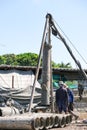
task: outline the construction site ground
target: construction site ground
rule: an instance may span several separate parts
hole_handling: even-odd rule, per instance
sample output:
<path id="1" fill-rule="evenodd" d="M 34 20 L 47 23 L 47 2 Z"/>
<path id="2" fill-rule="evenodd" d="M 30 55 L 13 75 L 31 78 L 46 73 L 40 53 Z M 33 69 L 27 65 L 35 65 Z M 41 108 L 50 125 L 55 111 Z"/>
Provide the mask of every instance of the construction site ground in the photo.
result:
<path id="1" fill-rule="evenodd" d="M 87 98 L 85 98 L 80 101 L 78 97 L 74 103 L 74 111 L 79 117 L 76 121 L 73 116 L 73 120 L 72 123 L 69 124 L 62 128 L 54 128 L 51 130 L 87 130 Z"/>
<path id="2" fill-rule="evenodd" d="M 65 126 L 64 128 L 54 128 L 51 130 L 87 130 L 87 124 L 82 123 L 82 121 L 77 121 L 77 123 L 75 123 L 75 122 Z"/>

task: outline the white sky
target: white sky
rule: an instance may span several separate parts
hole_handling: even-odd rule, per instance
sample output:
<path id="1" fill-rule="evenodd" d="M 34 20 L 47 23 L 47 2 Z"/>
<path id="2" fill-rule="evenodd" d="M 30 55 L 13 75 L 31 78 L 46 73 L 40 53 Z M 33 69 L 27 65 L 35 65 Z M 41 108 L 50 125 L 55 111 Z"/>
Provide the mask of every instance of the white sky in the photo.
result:
<path id="1" fill-rule="evenodd" d="M 51 13 L 53 17 L 55 20 L 72 42 L 82 56 L 87 61 L 87 11 L 87 0 L 0 0 L 0 55 L 12 53 L 17 54 L 28 52 L 31 52 L 39 54 L 39 52 L 41 44 L 43 31 L 46 18 L 45 17 L 47 13 Z M 66 64 L 66 63 L 70 62 L 73 67 L 76 68 L 76 65 L 67 50 L 63 43 L 61 42 L 53 36 L 52 37 L 52 60 L 57 63 L 61 63 L 62 62 Z M 67 43 L 71 48 L 77 60 L 79 60 L 83 68 L 87 69 L 87 65 L 73 48 L 71 44 Z"/>

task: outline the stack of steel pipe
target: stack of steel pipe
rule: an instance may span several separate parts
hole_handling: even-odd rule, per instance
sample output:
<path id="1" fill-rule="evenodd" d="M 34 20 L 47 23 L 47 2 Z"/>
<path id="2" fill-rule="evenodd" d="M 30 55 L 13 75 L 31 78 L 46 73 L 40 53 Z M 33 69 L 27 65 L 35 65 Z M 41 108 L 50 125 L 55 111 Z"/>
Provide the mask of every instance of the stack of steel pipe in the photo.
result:
<path id="1" fill-rule="evenodd" d="M 46 129 L 51 128 L 52 128 L 54 124 L 54 118 L 52 113 L 41 113 L 38 115 L 42 118 L 40 118 L 43 125 L 43 128 L 48 128 Z"/>
<path id="2" fill-rule="evenodd" d="M 44 128 L 49 129 L 47 128 L 59 127 L 63 127 L 67 124 L 70 123 L 71 119 L 71 116 L 69 114 L 67 115 L 51 113 L 25 113 L 27 114 L 22 114 L 10 116 L 6 116 L 0 117 L 0 129 L 18 129 L 33 130 L 40 130 Z"/>

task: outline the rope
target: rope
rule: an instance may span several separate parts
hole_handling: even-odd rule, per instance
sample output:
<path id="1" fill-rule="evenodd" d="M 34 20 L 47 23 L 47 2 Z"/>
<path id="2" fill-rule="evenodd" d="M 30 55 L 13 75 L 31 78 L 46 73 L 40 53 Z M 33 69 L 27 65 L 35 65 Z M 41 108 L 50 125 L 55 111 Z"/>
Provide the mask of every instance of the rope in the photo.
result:
<path id="1" fill-rule="evenodd" d="M 68 37 L 61 28 L 55 20 L 53 18 L 53 20 L 57 25 L 61 31 L 65 36 L 67 39 L 71 44 L 76 51 L 85 63 L 87 64 L 87 62 L 80 53 L 76 48 L 69 38 Z M 57 38 L 58 38 L 58 37 L 57 36 Z"/>

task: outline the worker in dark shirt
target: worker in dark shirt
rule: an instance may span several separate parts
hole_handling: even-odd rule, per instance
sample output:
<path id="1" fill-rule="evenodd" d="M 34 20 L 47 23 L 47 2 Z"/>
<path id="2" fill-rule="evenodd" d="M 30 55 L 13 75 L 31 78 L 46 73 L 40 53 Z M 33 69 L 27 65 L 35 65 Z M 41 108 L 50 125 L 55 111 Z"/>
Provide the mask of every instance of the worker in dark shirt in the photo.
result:
<path id="1" fill-rule="evenodd" d="M 80 83 L 78 83 L 78 89 L 79 95 L 79 99 L 82 100 L 83 90 L 84 92 L 84 86 Z"/>
<path id="2" fill-rule="evenodd" d="M 56 91 L 56 104 L 58 108 L 59 112 L 60 113 L 64 112 L 67 113 L 68 111 L 68 94 L 66 88 L 64 88 L 64 84 L 63 81 L 59 81 L 59 87 Z"/>

